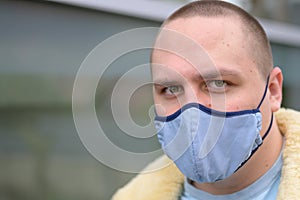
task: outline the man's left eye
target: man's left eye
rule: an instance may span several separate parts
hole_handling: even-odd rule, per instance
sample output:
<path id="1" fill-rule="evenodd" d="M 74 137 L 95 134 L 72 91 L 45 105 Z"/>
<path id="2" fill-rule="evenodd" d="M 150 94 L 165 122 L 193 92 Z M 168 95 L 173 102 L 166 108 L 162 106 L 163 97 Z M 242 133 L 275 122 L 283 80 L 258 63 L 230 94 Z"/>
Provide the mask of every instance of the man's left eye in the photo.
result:
<path id="1" fill-rule="evenodd" d="M 208 89 L 224 89 L 227 85 L 227 83 L 223 80 L 212 80 L 214 81 L 209 81 L 205 84 L 207 85 Z"/>

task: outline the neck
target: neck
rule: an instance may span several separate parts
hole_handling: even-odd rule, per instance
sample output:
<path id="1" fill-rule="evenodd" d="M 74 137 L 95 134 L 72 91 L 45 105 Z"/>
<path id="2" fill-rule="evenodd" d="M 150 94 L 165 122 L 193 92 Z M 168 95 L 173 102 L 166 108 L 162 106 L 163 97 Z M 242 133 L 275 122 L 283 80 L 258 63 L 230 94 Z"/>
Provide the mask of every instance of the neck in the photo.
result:
<path id="1" fill-rule="evenodd" d="M 231 176 L 223 180 L 218 181 L 213 183 L 199 183 L 193 182 L 192 184 L 197 188 L 209 193 L 216 195 L 230 194 L 241 190 L 245 188 L 253 183 L 267 172 L 273 165 L 277 159 L 281 151 L 282 146 L 283 142 L 283 137 L 280 132 L 274 118 L 274 122 L 270 131 L 269 135 L 265 139 L 263 143 L 260 147 L 250 159 L 237 171 Z"/>

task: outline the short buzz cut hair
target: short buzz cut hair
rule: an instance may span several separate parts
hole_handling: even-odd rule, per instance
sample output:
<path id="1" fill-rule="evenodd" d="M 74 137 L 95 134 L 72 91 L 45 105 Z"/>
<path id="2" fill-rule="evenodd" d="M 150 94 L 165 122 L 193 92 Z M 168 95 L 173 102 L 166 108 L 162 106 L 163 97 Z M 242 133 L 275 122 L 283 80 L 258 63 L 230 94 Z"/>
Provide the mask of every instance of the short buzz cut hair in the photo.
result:
<path id="1" fill-rule="evenodd" d="M 257 67 L 263 77 L 267 78 L 269 74 L 273 67 L 273 60 L 271 48 L 270 43 L 265 32 L 263 28 L 257 20 L 243 9 L 237 6 L 227 2 L 216 0 L 199 0 L 190 3 L 182 7 L 169 16 L 165 21 L 162 27 L 172 21 L 181 18 L 198 17 L 196 16 L 205 17 L 231 17 L 236 18 L 240 20 L 242 25 L 242 31 L 250 36 L 251 40 L 251 44 L 249 44 L 250 55 L 252 55 L 255 61 Z"/>

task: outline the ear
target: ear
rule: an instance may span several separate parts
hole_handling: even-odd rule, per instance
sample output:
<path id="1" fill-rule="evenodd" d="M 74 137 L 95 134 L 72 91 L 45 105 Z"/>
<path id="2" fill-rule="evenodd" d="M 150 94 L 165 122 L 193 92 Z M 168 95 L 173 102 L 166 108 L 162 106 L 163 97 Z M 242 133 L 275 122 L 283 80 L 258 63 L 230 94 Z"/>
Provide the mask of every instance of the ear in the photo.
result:
<path id="1" fill-rule="evenodd" d="M 269 93 L 270 91 L 269 99 L 271 106 L 272 112 L 276 112 L 281 107 L 282 97 L 282 89 L 283 77 L 281 69 L 279 67 L 275 67 L 270 74 L 269 87 Z"/>

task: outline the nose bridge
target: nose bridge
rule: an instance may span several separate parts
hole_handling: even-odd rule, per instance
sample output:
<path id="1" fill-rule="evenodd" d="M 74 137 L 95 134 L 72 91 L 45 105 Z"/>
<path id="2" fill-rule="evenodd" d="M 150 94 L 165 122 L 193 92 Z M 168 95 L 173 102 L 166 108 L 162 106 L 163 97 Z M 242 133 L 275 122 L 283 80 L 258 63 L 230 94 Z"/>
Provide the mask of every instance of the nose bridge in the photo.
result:
<path id="1" fill-rule="evenodd" d="M 209 107 L 217 110 L 224 111 L 226 110 L 226 97 L 225 93 L 221 94 L 217 94 L 211 93 L 207 91 L 202 91 L 200 87 L 197 83 L 190 83 L 190 82 L 184 85 L 184 98 L 180 100 L 180 102 L 181 106 L 190 103 L 198 103 L 207 107 Z"/>
<path id="2" fill-rule="evenodd" d="M 197 103 L 205 105 L 207 105 L 209 101 L 209 98 L 205 97 L 205 96 L 201 90 L 199 85 L 194 83 L 188 82 L 189 83 L 185 84 L 184 89 L 185 93 L 184 94 L 184 98 L 181 103 L 185 105 L 185 104 L 192 103 Z"/>

